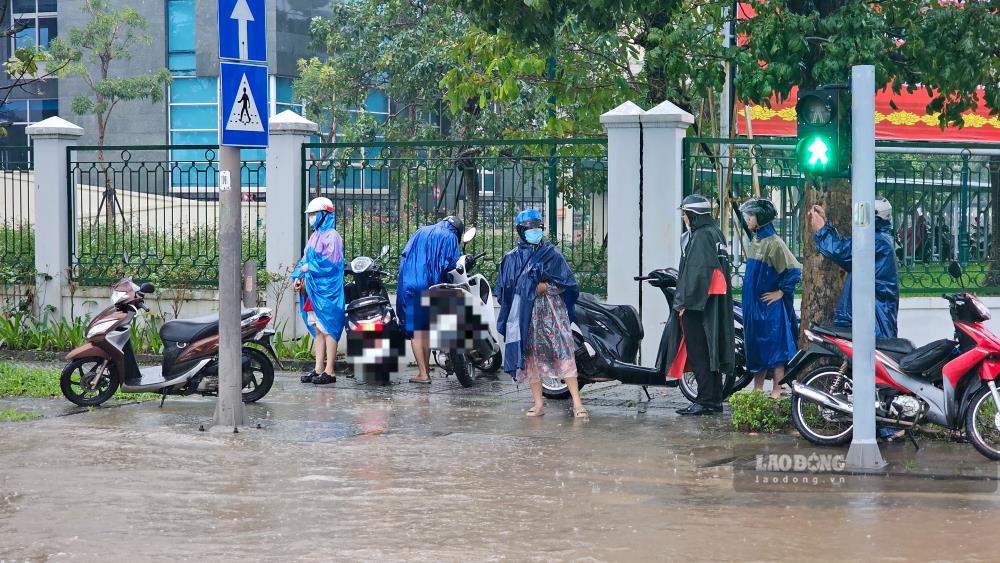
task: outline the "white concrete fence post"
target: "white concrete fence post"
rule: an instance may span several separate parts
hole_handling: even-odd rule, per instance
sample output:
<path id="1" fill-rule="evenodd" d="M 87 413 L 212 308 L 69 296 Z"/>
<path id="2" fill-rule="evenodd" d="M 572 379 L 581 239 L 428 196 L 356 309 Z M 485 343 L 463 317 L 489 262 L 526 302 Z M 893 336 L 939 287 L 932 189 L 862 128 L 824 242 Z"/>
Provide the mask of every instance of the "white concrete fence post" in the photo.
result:
<path id="1" fill-rule="evenodd" d="M 44 315 L 46 310 L 53 310 L 53 319 L 57 320 L 63 317 L 63 294 L 70 281 L 70 243 L 69 238 L 70 220 L 69 213 L 70 203 L 67 188 L 67 147 L 76 145 L 84 130 L 76 125 L 56 116 L 26 127 L 26 132 L 31 137 L 34 147 L 33 162 L 35 186 L 34 205 L 36 234 L 35 243 L 35 260 L 37 296 L 37 304 L 40 314 Z"/>
<path id="2" fill-rule="evenodd" d="M 287 109 L 275 116 L 269 122 L 269 143 L 266 156 L 268 191 L 266 214 L 266 267 L 269 274 L 287 280 L 290 273 L 301 257 L 303 244 L 301 228 L 304 208 L 302 180 L 303 169 L 302 156 L 302 144 L 308 143 L 318 130 L 317 124 Z M 305 328 L 298 313 L 297 304 L 289 284 L 281 281 L 270 283 L 266 293 L 268 306 L 273 310 L 286 339 L 305 334 Z"/>
<path id="3" fill-rule="evenodd" d="M 626 102 L 599 117 L 608 135 L 608 189 L 607 196 L 608 240 L 607 248 L 608 264 L 608 303 L 627 304 L 640 309 L 639 284 L 632 279 L 640 274 L 640 222 L 641 152 L 641 132 L 640 117 L 645 113 L 643 109 L 631 102 Z"/>
<path id="4" fill-rule="evenodd" d="M 644 274 L 655 269 L 678 266 L 680 259 L 681 216 L 678 208 L 683 198 L 683 144 L 687 128 L 695 121 L 692 115 L 667 100 L 641 115 L 643 139 L 643 180 L 642 259 Z M 655 362 L 662 330 L 670 314 L 661 290 L 644 283 L 642 287 L 642 320 L 645 336 L 641 351 L 643 364 L 652 367 Z"/>

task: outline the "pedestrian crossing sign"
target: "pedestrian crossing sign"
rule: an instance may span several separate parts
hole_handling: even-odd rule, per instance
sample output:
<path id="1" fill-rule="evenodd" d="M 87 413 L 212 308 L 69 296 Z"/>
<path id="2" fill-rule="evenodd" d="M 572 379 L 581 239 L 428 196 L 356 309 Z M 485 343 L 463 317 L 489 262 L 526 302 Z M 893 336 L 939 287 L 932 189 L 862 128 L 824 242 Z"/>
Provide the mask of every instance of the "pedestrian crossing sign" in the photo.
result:
<path id="1" fill-rule="evenodd" d="M 220 145 L 225 146 L 252 147 L 266 147 L 268 143 L 268 84 L 267 67 L 263 66 L 221 62 L 220 92 L 222 104 L 221 121 L 222 139 Z"/>

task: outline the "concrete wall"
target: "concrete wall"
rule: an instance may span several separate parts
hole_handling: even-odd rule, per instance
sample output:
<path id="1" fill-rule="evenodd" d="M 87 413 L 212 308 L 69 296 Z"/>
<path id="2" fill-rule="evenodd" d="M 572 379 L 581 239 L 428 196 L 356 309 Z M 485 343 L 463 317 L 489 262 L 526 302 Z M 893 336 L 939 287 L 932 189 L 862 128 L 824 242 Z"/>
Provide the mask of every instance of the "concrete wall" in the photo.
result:
<path id="1" fill-rule="evenodd" d="M 119 104 L 112 114 L 105 141 L 106 145 L 159 144 L 168 142 L 167 104 L 165 100 L 155 104 L 146 101 Z M 111 0 L 114 6 L 128 5 L 137 10 L 147 21 L 152 41 L 151 45 L 133 47 L 131 59 L 112 62 L 111 76 L 133 75 L 156 71 L 166 66 L 165 3 L 161 0 Z M 80 140 L 80 145 L 91 145 L 97 142 L 96 118 L 91 115 L 74 115 L 71 110 L 73 99 L 80 95 L 89 95 L 89 89 L 81 77 L 68 77 L 59 80 L 59 99 L 60 115 L 83 127 L 85 134 Z M 59 4 L 58 35 L 67 38 L 71 29 L 85 25 L 88 17 L 82 10 L 83 0 L 61 0 Z M 91 66 L 92 72 L 97 73 L 96 65 Z"/>

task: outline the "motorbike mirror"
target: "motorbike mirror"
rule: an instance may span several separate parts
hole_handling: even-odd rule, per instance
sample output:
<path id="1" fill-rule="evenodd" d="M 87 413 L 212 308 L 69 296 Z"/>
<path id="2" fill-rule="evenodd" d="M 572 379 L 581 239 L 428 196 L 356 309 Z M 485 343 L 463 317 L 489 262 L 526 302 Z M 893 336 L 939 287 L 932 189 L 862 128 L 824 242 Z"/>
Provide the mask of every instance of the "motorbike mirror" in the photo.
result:
<path id="1" fill-rule="evenodd" d="M 956 279 L 960 279 L 963 274 L 962 268 L 958 261 L 953 261 L 949 264 L 948 271 L 949 275 Z"/>
<path id="2" fill-rule="evenodd" d="M 384 245 L 381 249 L 380 253 L 379 258 L 383 258 L 384 257 L 388 254 L 389 250 L 389 245 Z"/>
<path id="3" fill-rule="evenodd" d="M 471 227 L 463 234 L 462 239 L 462 243 L 467 243 L 471 241 L 475 238 L 477 231 L 476 227 Z"/>
<path id="4" fill-rule="evenodd" d="M 153 284 L 149 282 L 144 282 L 140 287 L 140 291 L 145 294 L 150 294 L 154 292 L 155 288 Z"/>

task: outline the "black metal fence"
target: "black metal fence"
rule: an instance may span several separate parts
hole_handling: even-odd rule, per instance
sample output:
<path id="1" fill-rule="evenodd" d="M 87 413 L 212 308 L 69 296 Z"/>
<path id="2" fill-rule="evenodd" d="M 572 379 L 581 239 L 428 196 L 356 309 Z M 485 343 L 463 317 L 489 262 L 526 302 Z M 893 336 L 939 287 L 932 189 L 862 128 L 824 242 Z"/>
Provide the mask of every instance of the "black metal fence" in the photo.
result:
<path id="1" fill-rule="evenodd" d="M 892 202 L 894 232 L 903 294 L 927 294 L 958 289 L 958 283 L 947 275 L 947 263 L 954 259 L 962 262 L 968 275 L 965 281 L 983 293 L 1000 293 L 1000 258 L 993 244 L 1000 183 L 1000 145 L 980 143 L 921 143 L 878 141 L 876 160 L 876 192 Z M 776 228 L 794 253 L 801 257 L 803 202 L 807 181 L 799 171 L 792 139 L 760 139 L 756 141 L 688 138 L 684 145 L 684 193 L 697 192 L 713 196 L 728 192 L 741 201 L 757 192 L 772 199 L 778 210 Z M 727 208 L 719 213 L 733 244 L 733 256 L 740 257 L 737 232 L 732 214 Z M 735 282 L 739 286 L 743 282 L 738 268 Z"/>
<path id="2" fill-rule="evenodd" d="M 390 246 L 390 271 L 398 267 L 398 258 L 412 232 L 451 213 L 462 216 L 468 226 L 476 226 L 479 232 L 470 249 L 488 254 L 481 271 L 493 280 L 502 256 L 517 243 L 513 220 L 519 211 L 529 208 L 539 209 L 546 218 L 548 239 L 558 242 L 584 290 L 605 294 L 607 262 L 606 247 L 607 221 L 606 208 L 607 156 L 605 139 L 546 139 L 540 140 L 406 142 L 311 144 L 302 147 L 304 200 L 324 194 L 335 203 L 338 229 L 344 240 L 347 260 L 359 255 L 375 256 L 383 245 Z M 302 233 L 308 230 L 303 220 Z"/>
<path id="3" fill-rule="evenodd" d="M 215 287 L 218 280 L 218 147 L 203 145 L 160 145 L 125 147 L 69 147 L 68 168 L 70 247 L 70 271 L 74 280 L 84 285 L 109 285 L 126 274 L 168 287 Z M 266 182 L 264 161 L 244 159 L 241 176 L 243 199 L 243 260 L 254 259 L 263 268 L 266 256 L 264 241 Z"/>
<path id="4" fill-rule="evenodd" d="M 34 186 L 31 147 L 2 147 L 0 151 L 0 302 L 0 313 L 5 314 L 30 307 L 33 291 L 35 266 L 34 261 L 35 234 L 34 227 Z"/>

